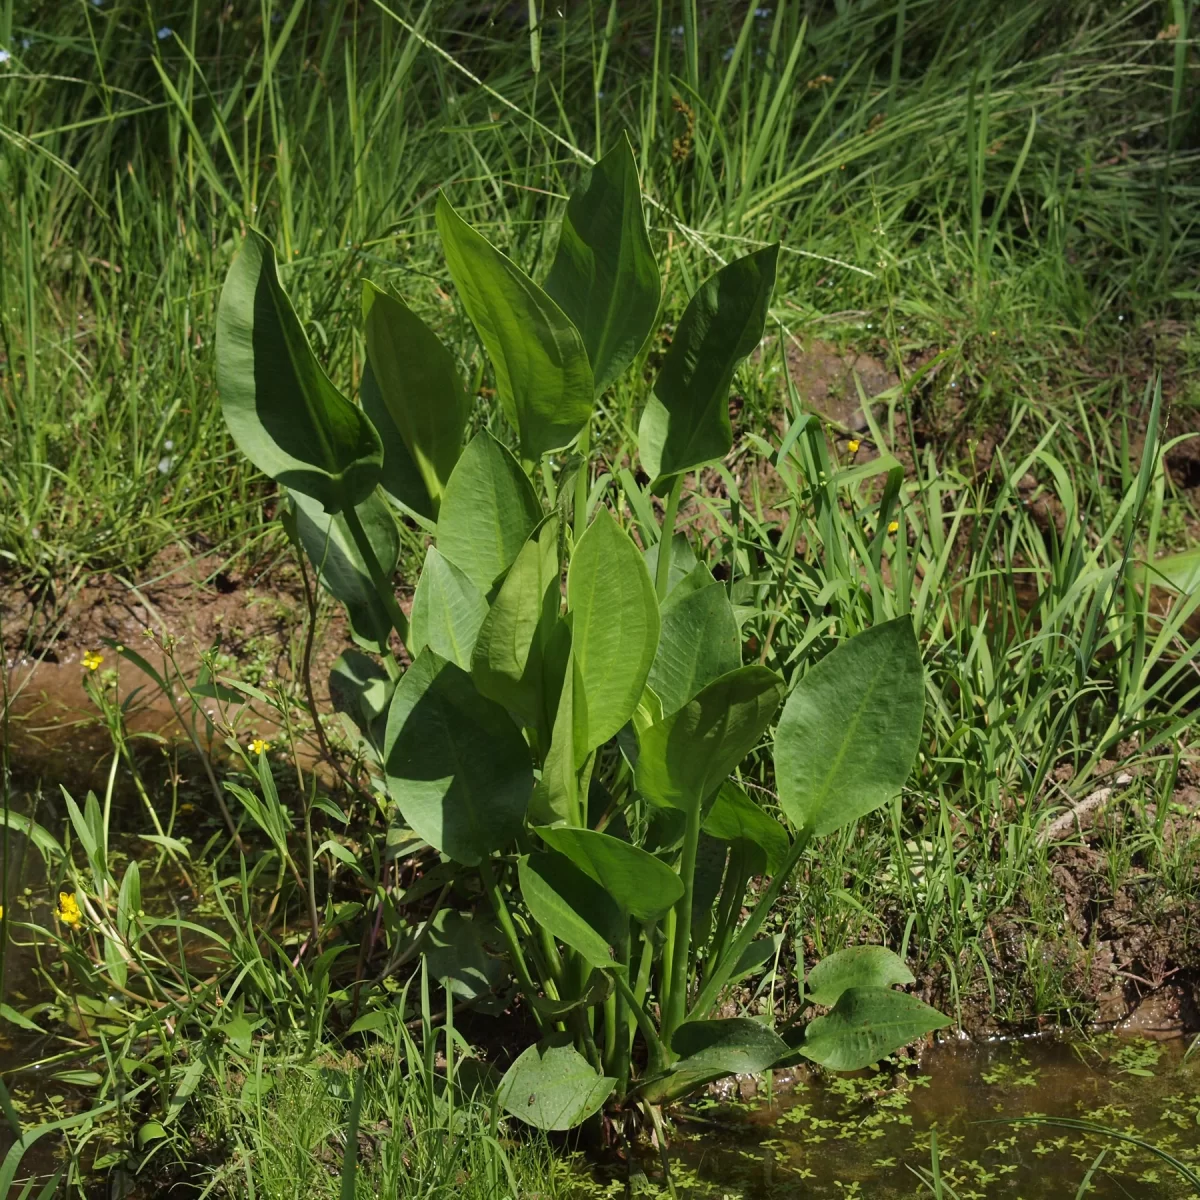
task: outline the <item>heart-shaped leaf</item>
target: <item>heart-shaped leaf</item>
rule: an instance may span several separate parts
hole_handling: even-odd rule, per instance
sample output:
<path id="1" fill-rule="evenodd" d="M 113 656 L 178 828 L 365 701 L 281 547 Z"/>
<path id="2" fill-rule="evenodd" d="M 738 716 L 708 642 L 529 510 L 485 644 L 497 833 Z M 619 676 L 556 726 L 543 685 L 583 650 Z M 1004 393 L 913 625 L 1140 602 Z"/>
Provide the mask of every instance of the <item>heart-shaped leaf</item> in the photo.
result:
<path id="1" fill-rule="evenodd" d="M 453 359 L 440 340 L 400 299 L 368 282 L 364 284 L 363 305 L 368 356 L 380 396 L 393 423 L 399 431 L 436 510 L 459 455 L 471 405 Z"/>
<path id="2" fill-rule="evenodd" d="M 704 816 L 702 828 L 706 834 L 725 842 L 745 841 L 759 847 L 763 854 L 762 862 L 767 874 L 774 874 L 780 869 L 788 853 L 789 839 L 782 825 L 752 800 L 740 786 L 728 779 L 721 787 L 712 805 Z"/>
<path id="3" fill-rule="evenodd" d="M 850 987 L 842 992 L 833 1010 L 807 1026 L 799 1053 L 831 1071 L 853 1071 L 869 1066 L 915 1039 L 950 1025 L 950 1019 L 911 995 L 885 987 Z"/>
<path id="4" fill-rule="evenodd" d="M 701 803 L 719 789 L 730 773 L 757 744 L 772 719 L 784 692 L 780 677 L 762 666 L 750 665 L 730 672 L 707 686 L 682 709 L 640 732 L 635 780 L 639 792 L 654 804 L 686 810 Z"/>
<path id="5" fill-rule="evenodd" d="M 592 415 L 593 383 L 587 352 L 578 330 L 560 308 L 533 280 L 460 217 L 443 194 L 439 194 L 436 217 L 447 265 L 466 312 L 477 329 L 495 373 L 498 396 L 506 415 L 519 433 L 522 457 L 536 462 L 547 451 L 567 445 Z"/>
<path id="6" fill-rule="evenodd" d="M 903 785 L 915 759 L 921 731 L 924 700 L 924 671 L 909 616 L 875 626 L 843 643 L 808 671 L 787 698 L 775 736 L 774 760 L 781 807 L 795 826 L 817 835 L 830 833 L 893 799 Z"/>
<path id="7" fill-rule="evenodd" d="M 412 830 L 441 853 L 470 866 L 510 843 L 521 829 L 534 782 L 527 744 L 505 710 L 479 694 L 466 672 L 427 649 L 421 653 L 397 686 L 389 710 L 386 739 L 386 768 L 389 793 Z"/>
<path id="8" fill-rule="evenodd" d="M 642 466 L 654 481 L 724 457 L 732 447 L 732 432 L 727 401 L 736 366 L 756 348 L 762 337 L 775 278 L 778 249 L 776 245 L 732 261 L 707 280 L 693 296 L 679 325 L 639 424 L 638 439 Z"/>
<path id="9" fill-rule="evenodd" d="M 582 727 L 576 729 L 576 760 L 612 737 L 632 716 L 641 698 L 658 643 L 660 626 L 655 590 L 640 552 L 606 509 L 602 507 L 574 550 L 568 574 L 567 596 L 572 625 L 572 650 L 583 692 L 575 701 L 583 700 Z"/>
<path id="10" fill-rule="evenodd" d="M 580 331 L 593 372 L 595 393 L 598 397 L 628 366 L 642 348 L 653 327 L 661 296 L 659 273 L 647 233 L 636 166 L 628 138 L 622 135 L 616 147 L 597 161 L 585 185 L 570 196 L 556 254 L 544 288 Z"/>
<path id="11" fill-rule="evenodd" d="M 657 652 L 648 677 L 648 685 L 660 699 L 664 715 L 676 712 L 710 683 L 741 666 L 741 648 L 738 624 L 726 590 L 721 584 L 711 582 L 698 590 L 679 595 L 682 585 L 672 594 L 670 603 L 664 603 L 661 616 L 661 631 Z M 698 567 L 697 571 L 712 578 L 706 567 Z"/>
<path id="12" fill-rule="evenodd" d="M 496 581 L 509 567 L 544 514 L 531 483 L 510 451 L 484 430 L 468 443 L 451 475 L 439 511 L 436 542 L 441 553 L 461 569 L 486 596 Z"/>
<path id="13" fill-rule="evenodd" d="M 613 967 L 613 949 L 620 940 L 622 921 L 628 930 L 628 921 L 602 887 L 563 854 L 552 851 L 536 852 L 521 859 L 517 865 L 522 897 L 537 924 L 580 954 L 593 968 Z"/>
<path id="14" fill-rule="evenodd" d="M 683 896 L 684 887 L 677 874 L 657 858 L 636 846 L 608 834 L 587 829 L 556 826 L 538 828 L 539 836 L 551 847 L 567 857 L 586 875 L 600 885 L 621 911 L 643 921 L 659 919 Z"/>
<path id="15" fill-rule="evenodd" d="M 543 665 L 546 645 L 557 620 L 562 603 L 558 546 L 559 525 L 556 516 L 545 519 L 535 536 L 526 541 L 509 570 L 479 630 L 470 669 L 480 691 L 515 712 L 526 725 L 534 726 L 545 719 Z"/>
<path id="16" fill-rule="evenodd" d="M 812 968 L 806 982 L 805 991 L 809 1003 L 832 1008 L 846 990 L 853 987 L 873 987 L 888 988 L 894 985 L 907 985 L 914 982 L 914 977 L 900 957 L 884 947 L 875 945 L 862 945 L 847 948 L 828 956 Z"/>
<path id="17" fill-rule="evenodd" d="M 469 669 L 479 630 L 488 612 L 486 599 L 469 577 L 434 547 L 430 545 L 414 596 L 410 620 L 409 653 L 415 656 L 427 646 L 464 669 Z"/>
<path id="18" fill-rule="evenodd" d="M 226 278 L 217 313 L 216 374 L 223 415 L 236 445 L 261 471 L 294 491 L 316 499 L 329 513 L 366 500 L 380 480 L 384 454 L 380 439 L 367 417 L 338 391 L 319 364 L 293 308 L 278 279 L 274 246 L 260 232 L 251 228 Z"/>
<path id="19" fill-rule="evenodd" d="M 563 1131 L 576 1127 L 601 1108 L 613 1090 L 615 1079 L 598 1075 L 585 1058 L 576 1051 L 567 1035 L 558 1035 L 528 1048 L 511 1065 L 499 1085 L 496 1098 L 503 1109 L 520 1120 L 539 1129 Z"/>
<path id="20" fill-rule="evenodd" d="M 359 643 L 386 654 L 392 625 L 391 618 L 373 585 L 369 571 L 341 513 L 330 515 L 323 510 L 319 501 L 301 493 L 292 493 L 291 498 L 295 513 L 297 535 L 324 588 L 345 606 L 354 636 Z M 377 491 L 356 506 L 356 512 L 367 538 L 386 576 L 391 577 L 398 562 L 401 548 L 399 530 L 386 501 Z"/>

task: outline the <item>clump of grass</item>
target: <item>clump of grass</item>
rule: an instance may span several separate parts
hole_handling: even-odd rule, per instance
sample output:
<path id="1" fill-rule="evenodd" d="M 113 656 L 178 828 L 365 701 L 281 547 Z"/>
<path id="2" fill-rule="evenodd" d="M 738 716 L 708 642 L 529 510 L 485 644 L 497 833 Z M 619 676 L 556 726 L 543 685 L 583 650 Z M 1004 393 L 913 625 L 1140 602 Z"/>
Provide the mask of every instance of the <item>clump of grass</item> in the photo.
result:
<path id="1" fill-rule="evenodd" d="M 429 206 L 438 186 L 526 266 L 547 261 L 538 217 L 555 208 L 583 163 L 628 128 L 635 138 L 670 287 L 682 290 L 717 260 L 779 235 L 786 243 L 777 313 L 788 328 L 873 342 L 881 332 L 902 359 L 931 347 L 980 367 L 988 382 L 974 400 L 1002 408 L 1027 371 L 1153 317 L 1186 314 L 1198 249 L 1185 129 L 1188 21 L 1160 27 L 1154 8 L 1128 4 L 1097 19 L 1088 6 L 925 4 L 699 9 L 688 0 L 676 14 L 649 6 L 601 24 L 570 5 L 531 32 L 506 6 L 473 19 L 443 0 L 358 11 L 268 2 L 251 12 L 204 0 L 159 13 L 121 1 L 1 13 L 3 148 L 0 395 L 0 551 L 17 570 L 60 581 L 87 567 L 136 564 L 171 542 L 244 552 L 261 528 L 263 491 L 252 472 L 232 458 L 211 389 L 211 336 L 214 299 L 242 227 L 253 221 L 277 237 L 315 340 L 337 378 L 353 389 L 362 355 L 351 329 L 360 270 L 382 271 L 445 333 L 478 386 L 475 339 L 442 292 Z M 613 396 L 606 436 L 618 458 L 641 395 Z"/>

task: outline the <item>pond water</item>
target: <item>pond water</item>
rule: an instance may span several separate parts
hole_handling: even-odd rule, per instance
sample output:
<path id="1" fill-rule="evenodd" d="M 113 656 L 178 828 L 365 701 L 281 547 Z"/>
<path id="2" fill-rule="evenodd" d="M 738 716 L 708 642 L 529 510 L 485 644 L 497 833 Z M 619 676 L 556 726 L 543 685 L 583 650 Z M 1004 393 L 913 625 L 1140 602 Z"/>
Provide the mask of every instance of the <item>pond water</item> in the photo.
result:
<path id="1" fill-rule="evenodd" d="M 944 1045 L 924 1054 L 918 1068 L 841 1078 L 801 1077 L 793 1088 L 747 1102 L 703 1101 L 689 1109 L 670 1146 L 680 1196 L 726 1198 L 886 1198 L 942 1195 L 949 1200 L 1025 1200 L 1066 1197 L 1154 1200 L 1200 1196 L 1200 1184 L 1190 1184 L 1147 1146 L 1053 1121 L 1081 1122 L 1151 1144 L 1200 1175 L 1200 1052 L 1187 1058 L 1184 1040 L 1165 1043 L 1108 1034 L 1087 1042 L 1052 1038 Z M 934 1141 L 941 1191 L 934 1179 Z M 646 1169 L 657 1176 L 656 1164 L 647 1160 Z"/>

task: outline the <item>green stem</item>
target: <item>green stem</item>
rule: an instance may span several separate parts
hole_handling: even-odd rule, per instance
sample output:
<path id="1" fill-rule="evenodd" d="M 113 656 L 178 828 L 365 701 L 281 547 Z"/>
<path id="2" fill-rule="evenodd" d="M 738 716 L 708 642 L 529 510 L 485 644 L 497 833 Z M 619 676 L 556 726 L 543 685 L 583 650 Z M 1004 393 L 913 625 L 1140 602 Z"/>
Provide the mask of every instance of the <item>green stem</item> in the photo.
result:
<path id="1" fill-rule="evenodd" d="M 695 870 L 701 826 L 701 806 L 698 800 L 687 809 L 680 869 L 684 892 L 675 907 L 676 917 L 672 953 L 670 986 L 666 1001 L 663 1025 L 663 1039 L 669 1047 L 675 1031 L 683 1021 L 686 1010 L 691 952 L 692 907 L 693 903 Z"/>
<path id="2" fill-rule="evenodd" d="M 666 1070 L 669 1060 L 669 1053 L 644 1006 L 638 1003 L 622 973 L 614 970 L 611 974 L 618 991 L 623 994 L 646 1041 L 648 1050 L 648 1074 L 654 1076 Z"/>
<path id="3" fill-rule="evenodd" d="M 660 604 L 666 597 L 669 581 L 669 571 L 672 554 L 672 545 L 674 529 L 676 523 L 684 477 L 682 473 L 675 475 L 667 498 L 660 535 L 655 580 L 656 594 Z"/>
<path id="4" fill-rule="evenodd" d="M 628 1027 L 630 1019 L 628 1001 L 625 994 L 618 989 L 609 999 L 613 1000 L 611 1014 L 607 1000 L 605 1005 L 606 1045 L 612 1047 L 607 1060 L 607 1072 L 617 1078 L 617 1095 L 623 1098 L 628 1089 L 630 1069 L 630 1040 L 628 1034 Z M 623 920 L 620 942 L 615 948 L 618 962 L 624 967 L 627 975 L 630 959 L 630 942 L 628 918 Z M 611 1016 L 611 1035 L 608 1027 Z"/>
<path id="5" fill-rule="evenodd" d="M 711 1010 L 730 977 L 735 966 L 755 937 L 811 839 L 811 830 L 805 829 L 798 834 L 781 869 L 773 878 L 730 947 L 702 987 L 689 1013 L 689 1018 L 700 1019 Z"/>
<path id="6" fill-rule="evenodd" d="M 744 898 L 749 875 L 745 865 L 747 855 L 739 842 L 731 848 L 729 863 L 726 873 L 726 882 L 721 897 L 711 953 L 708 958 L 706 969 L 721 962 L 740 913 L 741 902 Z"/>
<path id="7" fill-rule="evenodd" d="M 586 528 L 588 486 L 589 482 L 589 462 L 591 423 L 590 418 L 584 425 L 578 436 L 577 443 L 577 451 L 581 460 L 576 474 L 573 518 L 575 544 L 577 545 Z"/>
<path id="8" fill-rule="evenodd" d="M 346 525 L 367 568 L 377 594 L 402 642 L 407 646 L 409 633 L 408 622 L 395 597 L 391 581 L 385 574 L 374 551 L 353 505 L 347 504 L 341 509 Z"/>
<path id="9" fill-rule="evenodd" d="M 540 1029 L 544 1025 L 543 1018 L 532 1002 L 538 993 L 538 989 L 529 971 L 519 938 L 506 903 L 498 885 L 490 859 L 485 857 L 480 864 L 481 877 L 507 945 L 520 984 L 530 1001 L 530 1005 Z"/>

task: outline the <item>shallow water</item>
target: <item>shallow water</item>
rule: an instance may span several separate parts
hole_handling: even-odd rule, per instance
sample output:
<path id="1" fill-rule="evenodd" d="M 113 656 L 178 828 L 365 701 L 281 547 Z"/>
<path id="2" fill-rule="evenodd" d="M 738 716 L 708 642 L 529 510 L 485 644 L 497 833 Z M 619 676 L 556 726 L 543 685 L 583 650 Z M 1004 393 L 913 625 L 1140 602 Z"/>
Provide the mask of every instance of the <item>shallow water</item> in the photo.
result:
<path id="1" fill-rule="evenodd" d="M 853 1078 L 803 1077 L 794 1089 L 749 1103 L 705 1101 L 691 1108 L 670 1148 L 677 1183 L 683 1195 L 701 1197 L 891 1198 L 935 1195 L 930 1158 L 935 1134 L 943 1192 L 947 1200 L 1072 1197 L 1152 1200 L 1200 1196 L 1200 1188 L 1189 1184 L 1147 1148 L 1076 1129 L 1040 1123 L 1010 1124 L 1013 1119 L 1037 1117 L 1091 1122 L 1152 1143 L 1200 1173 L 1200 1053 L 1185 1062 L 1185 1045 L 1106 1035 L 1088 1043 L 1056 1039 L 944 1045 L 924 1054 L 920 1066 L 895 1075 L 862 1073 Z M 1102 1151 L 1087 1192 L 1078 1190 Z"/>

